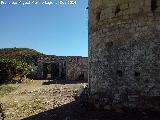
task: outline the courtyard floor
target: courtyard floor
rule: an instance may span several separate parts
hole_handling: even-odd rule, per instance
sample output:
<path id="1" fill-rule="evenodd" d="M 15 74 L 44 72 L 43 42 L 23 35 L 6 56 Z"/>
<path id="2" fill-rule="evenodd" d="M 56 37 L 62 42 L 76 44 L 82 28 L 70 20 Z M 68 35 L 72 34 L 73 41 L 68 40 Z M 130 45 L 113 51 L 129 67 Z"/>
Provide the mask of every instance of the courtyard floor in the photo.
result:
<path id="1" fill-rule="evenodd" d="M 72 82 L 57 81 L 39 80 L 35 80 L 35 81 L 27 83 L 2 85 L 0 87 L 0 102 L 3 103 L 4 108 L 5 118 L 4 120 L 160 120 L 160 113 L 156 112 L 138 112 L 134 111 L 130 112 L 121 112 L 109 111 L 97 110 L 87 109 L 84 107 L 82 107 L 80 103 L 74 100 L 74 95 L 79 89 L 83 87 L 86 83 Z"/>

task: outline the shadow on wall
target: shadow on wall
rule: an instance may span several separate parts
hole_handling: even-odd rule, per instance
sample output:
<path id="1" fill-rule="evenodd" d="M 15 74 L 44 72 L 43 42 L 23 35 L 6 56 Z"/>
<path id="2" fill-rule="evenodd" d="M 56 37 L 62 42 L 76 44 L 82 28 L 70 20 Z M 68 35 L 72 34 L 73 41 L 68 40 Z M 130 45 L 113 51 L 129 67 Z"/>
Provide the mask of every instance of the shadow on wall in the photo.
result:
<path id="1" fill-rule="evenodd" d="M 56 80 L 49 80 L 45 82 L 43 82 L 43 85 L 58 84 L 76 84 L 83 83 L 87 83 L 87 81 L 83 81 L 81 80 L 77 81 L 76 79 L 76 81 L 70 80 L 58 80 L 54 79 Z"/>
<path id="2" fill-rule="evenodd" d="M 76 101 L 69 103 L 54 109 L 49 110 L 23 119 L 21 120 L 159 120 L 160 118 L 160 113 L 154 112 L 142 112 L 134 111 L 119 113 L 121 112 L 107 111 L 101 110 L 89 109 L 85 108 L 87 107 L 82 107 L 82 105 L 78 102 L 74 102 Z"/>

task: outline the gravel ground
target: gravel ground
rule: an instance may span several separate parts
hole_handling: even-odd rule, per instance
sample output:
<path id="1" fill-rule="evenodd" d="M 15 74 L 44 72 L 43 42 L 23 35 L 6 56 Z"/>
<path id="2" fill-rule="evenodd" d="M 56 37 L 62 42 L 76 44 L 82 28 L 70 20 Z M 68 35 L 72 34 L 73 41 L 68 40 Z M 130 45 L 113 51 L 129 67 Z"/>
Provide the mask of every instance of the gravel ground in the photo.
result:
<path id="1" fill-rule="evenodd" d="M 67 104 L 73 101 L 74 101 L 73 95 L 75 94 L 77 90 L 81 88 L 86 83 L 80 84 L 82 83 L 66 84 L 61 84 L 53 82 L 54 83 L 42 80 L 37 80 L 30 83 L 17 84 L 13 84 L 5 85 L 0 86 L 0 91 L 1 89 L 0 96 L 0 102 L 3 103 L 5 116 L 5 120 L 19 120 L 25 118 L 29 116 L 32 116 L 39 113 L 44 112 L 51 109 L 55 109 L 65 104 Z"/>
<path id="2" fill-rule="evenodd" d="M 86 84 L 87 83 L 83 83 L 69 82 L 71 83 L 63 82 L 59 82 L 55 81 L 53 82 L 38 80 L 30 83 L 25 84 L 13 84 L 0 86 L 0 102 L 3 103 L 5 116 L 6 116 L 4 120 L 160 120 L 160 114 L 159 112 L 147 111 L 119 111 L 119 112 L 112 110 L 114 111 L 110 111 L 98 110 L 89 108 L 86 106 L 82 106 L 82 104 L 77 101 L 75 101 L 73 97 L 77 90 L 78 90 Z M 1 120 L 1 116 L 0 119 Z"/>

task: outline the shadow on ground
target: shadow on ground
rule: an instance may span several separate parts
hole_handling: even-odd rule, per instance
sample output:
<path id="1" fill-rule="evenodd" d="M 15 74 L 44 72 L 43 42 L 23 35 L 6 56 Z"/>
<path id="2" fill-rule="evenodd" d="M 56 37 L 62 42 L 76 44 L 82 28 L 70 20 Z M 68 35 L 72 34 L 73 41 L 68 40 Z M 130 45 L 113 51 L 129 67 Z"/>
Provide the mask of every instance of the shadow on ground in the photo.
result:
<path id="1" fill-rule="evenodd" d="M 45 83 L 44 81 L 42 85 L 46 85 L 55 84 L 75 84 L 84 83 L 88 83 L 85 81 L 78 81 L 68 80 L 64 80 L 58 79 L 60 80 L 47 80 Z"/>
<path id="2" fill-rule="evenodd" d="M 76 102 L 72 102 L 65 105 L 59 107 L 55 109 L 49 110 L 35 115 L 22 119 L 23 120 L 160 120 L 160 113 L 154 112 L 134 112 L 136 111 L 120 113 L 112 111 L 94 110 L 90 109 L 90 110 L 85 108 L 80 105 L 80 103 Z"/>

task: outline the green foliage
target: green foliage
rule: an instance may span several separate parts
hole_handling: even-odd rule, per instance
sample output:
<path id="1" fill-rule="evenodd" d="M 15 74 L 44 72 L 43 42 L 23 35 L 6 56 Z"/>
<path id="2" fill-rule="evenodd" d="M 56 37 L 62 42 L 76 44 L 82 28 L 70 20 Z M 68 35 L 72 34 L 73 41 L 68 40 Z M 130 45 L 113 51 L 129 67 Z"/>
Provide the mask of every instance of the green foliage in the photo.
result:
<path id="1" fill-rule="evenodd" d="M 32 69 L 31 66 L 30 67 L 27 63 L 14 59 L 1 58 L 0 61 L 0 68 L 1 72 L 6 72 L 8 74 L 10 79 L 12 79 L 14 77 L 18 76 L 22 77 L 26 75 L 30 72 L 31 72 Z"/>
<path id="2" fill-rule="evenodd" d="M 0 49 L 0 58 L 7 58 L 12 59 L 10 58 L 15 59 L 16 59 L 20 61 L 24 62 L 30 65 L 35 66 L 37 65 L 37 61 L 40 59 L 46 59 L 53 60 L 57 57 L 54 55 L 46 55 L 42 53 L 36 51 L 36 50 L 25 48 L 2 48 L 4 49 Z"/>

